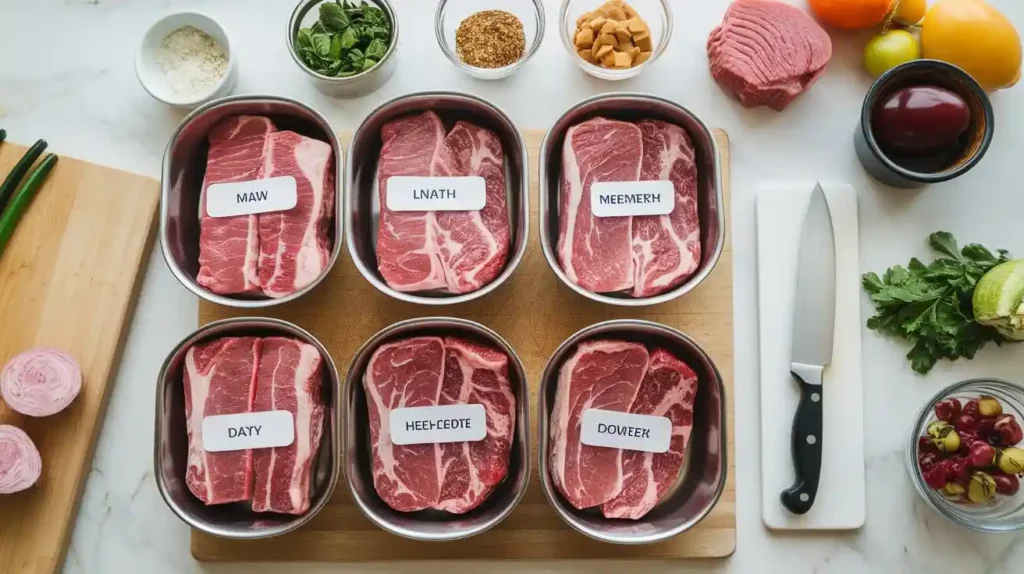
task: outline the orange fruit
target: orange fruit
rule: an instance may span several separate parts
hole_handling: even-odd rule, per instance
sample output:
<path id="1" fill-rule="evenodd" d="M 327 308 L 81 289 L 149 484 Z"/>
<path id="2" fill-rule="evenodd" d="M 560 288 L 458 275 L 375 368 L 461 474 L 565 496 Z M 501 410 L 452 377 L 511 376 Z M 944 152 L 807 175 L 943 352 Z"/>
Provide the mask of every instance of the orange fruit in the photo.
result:
<path id="1" fill-rule="evenodd" d="M 893 13 L 893 18 L 898 21 L 907 24 L 915 24 L 921 21 L 925 15 L 927 8 L 927 0 L 896 0 Z"/>
<path id="2" fill-rule="evenodd" d="M 873 27 L 883 22 L 890 12 L 894 0 L 808 0 L 811 11 L 823 22 L 834 27 L 847 30 L 859 30 Z"/>
<path id="3" fill-rule="evenodd" d="M 1012 86 L 1019 80 L 1022 60 L 1022 50 L 1020 36 L 1010 21 L 997 10 L 982 0 L 941 0 L 928 10 L 921 24 L 922 53 L 924 58 L 943 60 L 962 68 L 976 80 L 985 89 L 990 91 Z"/>

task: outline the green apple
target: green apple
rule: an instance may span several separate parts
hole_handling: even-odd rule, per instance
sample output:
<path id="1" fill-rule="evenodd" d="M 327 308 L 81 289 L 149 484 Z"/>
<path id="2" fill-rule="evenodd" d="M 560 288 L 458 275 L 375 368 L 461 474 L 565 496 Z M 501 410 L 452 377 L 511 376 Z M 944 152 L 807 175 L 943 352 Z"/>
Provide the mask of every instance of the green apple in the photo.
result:
<path id="1" fill-rule="evenodd" d="M 902 30 L 890 30 L 872 38 L 865 47 L 864 56 L 864 63 L 867 70 L 873 77 L 877 77 L 898 65 L 921 58 L 921 48 L 918 39 L 908 31 Z"/>

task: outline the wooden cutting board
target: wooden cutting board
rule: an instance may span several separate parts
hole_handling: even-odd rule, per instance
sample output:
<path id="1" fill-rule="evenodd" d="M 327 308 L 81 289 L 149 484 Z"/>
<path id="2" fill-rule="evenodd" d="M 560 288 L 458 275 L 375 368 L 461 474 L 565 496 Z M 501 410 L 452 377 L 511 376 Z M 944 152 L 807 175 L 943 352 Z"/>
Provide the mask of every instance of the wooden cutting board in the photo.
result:
<path id="1" fill-rule="evenodd" d="M 18 425 L 33 439 L 41 454 L 43 466 L 41 480 L 30 490 L 0 497 L 0 573 L 47 573 L 61 571 L 83 486 L 91 465 L 93 450 L 124 339 L 153 238 L 159 195 L 158 181 L 62 156 L 19 224 L 10 244 L 0 258 L 0 366 L 19 353 L 37 346 L 56 346 L 78 358 L 83 374 L 82 393 L 68 409 L 51 417 L 36 419 L 17 414 L 0 401 L 0 424 Z M 8 174 L 27 148 L 6 142 L 0 145 L 0 178 Z"/>
<path id="2" fill-rule="evenodd" d="M 407 540 L 381 530 L 365 519 L 352 501 L 343 476 L 331 501 L 308 525 L 291 534 L 267 540 L 251 541 L 227 540 L 192 531 L 192 556 L 205 561 L 374 561 L 456 559 L 489 560 L 614 559 L 658 559 L 727 557 L 734 552 L 736 534 L 733 420 L 733 336 L 732 257 L 730 233 L 727 225 L 725 248 L 714 271 L 699 288 L 673 302 L 649 308 L 615 308 L 589 301 L 561 285 L 545 261 L 538 240 L 538 155 L 543 132 L 534 130 L 525 132 L 530 155 L 531 220 L 528 252 L 520 267 L 505 285 L 481 300 L 453 307 L 433 308 L 397 302 L 376 290 L 360 276 L 347 254 L 335 265 L 330 278 L 303 299 L 262 313 L 296 323 L 312 332 L 328 347 L 343 377 L 356 350 L 377 331 L 395 322 L 414 317 L 449 315 L 478 321 L 494 329 L 508 341 L 524 361 L 531 389 L 531 435 L 534 477 L 522 501 L 504 522 L 486 533 L 457 542 L 433 543 Z M 641 318 L 676 327 L 694 337 L 714 359 L 725 381 L 728 418 L 728 480 L 718 505 L 696 528 L 670 540 L 655 545 L 625 546 L 597 542 L 575 532 L 556 515 L 544 497 L 536 474 L 537 390 L 545 362 L 558 345 L 582 327 L 613 318 Z M 200 302 L 199 323 L 248 314 L 243 311 Z M 715 132 L 721 149 L 726 206 L 730 206 L 728 138 L 724 132 Z"/>

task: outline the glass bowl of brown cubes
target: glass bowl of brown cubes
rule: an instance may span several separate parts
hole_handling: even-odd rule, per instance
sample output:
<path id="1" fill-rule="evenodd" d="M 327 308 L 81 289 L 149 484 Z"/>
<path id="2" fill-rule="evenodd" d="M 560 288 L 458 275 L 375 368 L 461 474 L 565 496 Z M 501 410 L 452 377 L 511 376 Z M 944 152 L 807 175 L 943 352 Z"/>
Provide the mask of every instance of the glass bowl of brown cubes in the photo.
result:
<path id="1" fill-rule="evenodd" d="M 435 15 L 435 32 L 439 46 L 448 59 L 460 69 L 475 78 L 486 80 L 494 80 L 506 78 L 528 62 L 539 48 L 545 32 L 545 13 L 542 0 L 493 0 L 483 3 L 478 0 L 440 0 Z"/>
<path id="2" fill-rule="evenodd" d="M 566 49 L 582 70 L 595 77 L 607 80 L 621 80 L 634 77 L 652 65 L 664 51 L 672 37 L 673 19 L 668 0 L 563 0 L 560 13 L 561 36 Z"/>

